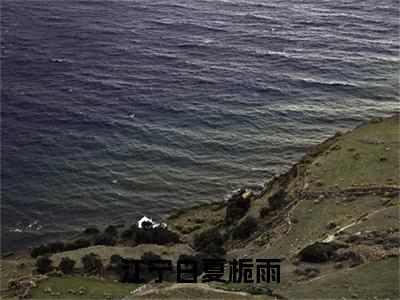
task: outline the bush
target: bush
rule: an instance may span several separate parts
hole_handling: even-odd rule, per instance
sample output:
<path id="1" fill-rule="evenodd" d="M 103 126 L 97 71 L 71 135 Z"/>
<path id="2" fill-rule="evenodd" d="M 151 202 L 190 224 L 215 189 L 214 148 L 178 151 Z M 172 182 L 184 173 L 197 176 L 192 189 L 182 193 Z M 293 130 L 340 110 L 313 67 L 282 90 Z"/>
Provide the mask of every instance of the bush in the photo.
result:
<path id="1" fill-rule="evenodd" d="M 342 262 L 337 262 L 334 267 L 336 269 L 342 269 L 344 266 Z"/>
<path id="2" fill-rule="evenodd" d="M 100 232 L 97 228 L 92 227 L 85 229 L 83 232 L 83 234 L 88 235 L 96 235 L 100 233 Z"/>
<path id="3" fill-rule="evenodd" d="M 135 240 L 137 244 L 152 244 L 165 245 L 171 243 L 178 243 L 180 242 L 179 237 L 179 235 L 165 228 L 159 226 L 154 228 L 142 229 L 138 231 L 135 237 Z"/>
<path id="4" fill-rule="evenodd" d="M 135 224 L 134 224 L 127 229 L 121 233 L 121 238 L 128 240 L 129 239 L 135 239 L 136 234 L 139 230 L 138 226 Z"/>
<path id="5" fill-rule="evenodd" d="M 339 248 L 339 246 L 331 243 L 325 243 L 317 242 L 304 248 L 300 251 L 298 255 L 300 260 L 303 261 L 315 263 L 324 262 L 329 260 L 334 252 Z"/>
<path id="6" fill-rule="evenodd" d="M 260 217 L 263 218 L 268 215 L 269 211 L 269 209 L 266 205 L 264 208 L 263 206 L 260 210 Z"/>
<path id="7" fill-rule="evenodd" d="M 47 245 L 51 253 L 55 253 L 64 251 L 64 244 L 61 242 L 54 242 L 56 243 L 51 243 Z"/>
<path id="8" fill-rule="evenodd" d="M 76 248 L 77 246 L 77 249 L 89 247 L 91 246 L 91 242 L 88 240 L 83 239 L 79 239 L 74 242 L 75 246 Z"/>
<path id="9" fill-rule="evenodd" d="M 241 194 L 230 199 L 227 204 L 226 216 L 225 218 L 227 222 L 231 222 L 235 220 L 237 220 L 243 217 L 249 209 L 250 203 L 249 199 L 243 199 L 243 198 Z"/>
<path id="10" fill-rule="evenodd" d="M 263 286 L 259 284 L 250 284 L 246 289 L 246 290 L 249 294 L 256 295 L 268 295 L 272 296 L 273 292 L 273 290 L 267 287 Z"/>
<path id="11" fill-rule="evenodd" d="M 36 247 L 31 250 L 31 257 L 35 258 L 41 255 L 44 255 L 50 253 L 50 251 L 49 247 L 45 245 L 41 245 L 41 246 Z"/>
<path id="12" fill-rule="evenodd" d="M 46 256 L 42 256 L 38 258 L 35 265 L 38 272 L 38 273 L 43 274 L 45 274 L 51 271 L 52 270 L 51 263 L 52 265 L 52 260 Z"/>
<path id="13" fill-rule="evenodd" d="M 60 262 L 59 265 L 59 269 L 65 274 L 70 274 L 72 273 L 76 262 L 68 257 L 63 257 Z"/>
<path id="14" fill-rule="evenodd" d="M 286 191 L 284 189 L 280 189 L 270 197 L 268 198 L 268 202 L 272 209 L 275 209 L 280 207 L 283 203 L 285 199 L 286 195 Z"/>
<path id="15" fill-rule="evenodd" d="M 115 237 L 119 236 L 118 235 L 118 231 L 117 227 L 113 225 L 109 225 L 104 231 L 105 233 Z"/>
<path id="16" fill-rule="evenodd" d="M 203 257 L 207 259 L 219 259 L 224 257 L 226 253 L 226 252 L 222 245 L 217 245 L 213 243 L 211 243 L 207 245 L 202 252 L 203 253 Z"/>
<path id="17" fill-rule="evenodd" d="M 120 255 L 116 254 L 113 254 L 110 258 L 110 264 L 116 265 L 114 264 L 120 264 L 123 260 L 123 259 Z"/>
<path id="18" fill-rule="evenodd" d="M 295 273 L 304 277 L 305 278 L 314 278 L 318 276 L 319 274 L 319 270 L 316 268 L 311 267 L 307 267 L 303 269 L 301 268 L 295 269 Z"/>
<path id="19" fill-rule="evenodd" d="M 116 241 L 112 235 L 105 233 L 98 235 L 95 240 L 94 243 L 96 245 L 114 246 L 116 243 Z"/>
<path id="20" fill-rule="evenodd" d="M 194 236 L 194 246 L 196 250 L 200 251 L 204 251 L 208 245 L 212 244 L 212 243 L 217 246 L 221 246 L 224 244 L 224 240 L 220 233 L 219 233 L 217 229 L 214 228 L 207 231 L 203 231 L 203 232 Z"/>
<path id="21" fill-rule="evenodd" d="M 82 248 L 85 248 L 91 246 L 91 242 L 88 240 L 83 239 L 79 239 L 75 241 L 74 242 L 65 244 L 64 246 L 64 250 L 66 251 L 70 251 Z"/>
<path id="22" fill-rule="evenodd" d="M 334 229 L 337 225 L 335 222 L 331 221 L 327 223 L 326 228 L 329 230 Z"/>
<path id="23" fill-rule="evenodd" d="M 110 257 L 110 264 L 108 267 L 109 269 L 114 270 L 115 273 L 117 274 L 124 275 L 120 272 L 122 271 L 123 257 L 117 254 L 115 254 Z"/>
<path id="24" fill-rule="evenodd" d="M 248 217 L 240 223 L 234 230 L 232 233 L 232 238 L 235 239 L 245 239 L 249 237 L 255 231 L 257 227 L 257 224 L 255 219 L 251 217 Z"/>
<path id="25" fill-rule="evenodd" d="M 91 253 L 82 257 L 82 261 L 83 267 L 85 273 L 89 273 L 94 274 L 100 272 L 103 266 L 101 261 L 98 255 L 93 253 Z"/>

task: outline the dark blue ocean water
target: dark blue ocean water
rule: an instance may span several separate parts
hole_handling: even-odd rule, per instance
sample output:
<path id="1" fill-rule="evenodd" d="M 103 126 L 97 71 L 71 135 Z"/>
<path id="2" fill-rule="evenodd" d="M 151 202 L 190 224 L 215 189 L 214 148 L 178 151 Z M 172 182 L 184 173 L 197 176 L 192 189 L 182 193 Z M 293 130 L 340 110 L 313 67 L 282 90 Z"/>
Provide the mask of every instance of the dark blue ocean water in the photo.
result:
<path id="1" fill-rule="evenodd" d="M 305 1 L 283 0 L 220 1 L 184 0 L 157 1 L 3 0 L 1 6 L 2 185 L 2 248 L 6 250 L 57 239 L 84 227 L 122 221 L 133 222 L 144 214 L 160 220 L 176 209 L 223 198 L 227 193 L 243 185 L 261 184 L 273 175 L 284 171 L 311 147 L 339 130 L 347 130 L 372 116 L 388 116 L 399 107 L 398 1 L 376 0 L 309 0 Z"/>

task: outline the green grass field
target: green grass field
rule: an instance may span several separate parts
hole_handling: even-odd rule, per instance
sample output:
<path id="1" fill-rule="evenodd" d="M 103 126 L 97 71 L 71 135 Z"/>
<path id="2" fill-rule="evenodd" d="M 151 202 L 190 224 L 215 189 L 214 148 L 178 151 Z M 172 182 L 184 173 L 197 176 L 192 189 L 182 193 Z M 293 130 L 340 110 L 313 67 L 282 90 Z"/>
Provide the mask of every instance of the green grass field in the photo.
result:
<path id="1" fill-rule="evenodd" d="M 320 189 L 337 187 L 344 188 L 353 186 L 368 185 L 399 185 L 399 158 L 398 154 L 400 150 L 399 137 L 399 117 L 393 117 L 384 120 L 379 123 L 366 123 L 360 126 L 353 131 L 344 135 L 323 155 L 317 159 L 309 166 L 306 178 L 306 181 L 312 189 Z"/>
<path id="2" fill-rule="evenodd" d="M 399 299 L 399 257 L 393 257 L 378 261 L 369 263 L 356 268 L 339 271 L 307 282 L 294 284 L 293 286 L 283 291 L 283 294 L 289 298 L 308 299 L 340 299 L 344 298 L 375 299 Z"/>
<path id="3" fill-rule="evenodd" d="M 110 295 L 114 299 L 120 299 L 129 295 L 131 291 L 135 290 L 140 285 L 132 284 L 116 283 L 99 281 L 100 280 L 83 277 L 52 277 L 40 283 L 39 286 L 31 290 L 32 297 L 35 299 L 105 299 L 105 293 Z M 50 293 L 45 293 L 44 290 L 49 287 L 53 293 L 59 293 L 59 295 L 54 295 Z M 79 289 L 84 291 L 82 295 L 79 294 Z M 77 293 L 68 293 L 68 290 L 75 291 Z"/>

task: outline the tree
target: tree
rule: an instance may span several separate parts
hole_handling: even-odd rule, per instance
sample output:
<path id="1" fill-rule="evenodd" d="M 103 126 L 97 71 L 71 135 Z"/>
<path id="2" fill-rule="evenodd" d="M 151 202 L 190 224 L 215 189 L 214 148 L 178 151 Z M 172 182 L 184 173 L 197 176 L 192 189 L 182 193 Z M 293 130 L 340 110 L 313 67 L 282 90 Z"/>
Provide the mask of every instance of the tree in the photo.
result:
<path id="1" fill-rule="evenodd" d="M 268 215 L 269 211 L 269 209 L 266 205 L 264 208 L 263 206 L 260 210 L 260 217 L 263 218 Z"/>
<path id="2" fill-rule="evenodd" d="M 96 239 L 95 240 L 94 244 L 97 245 L 114 246 L 116 243 L 116 241 L 112 235 L 105 233 L 98 235 Z"/>
<path id="3" fill-rule="evenodd" d="M 51 263 L 52 265 L 52 260 L 46 256 L 40 256 L 37 260 L 35 265 L 38 272 L 38 273 L 43 274 L 45 274 L 51 271 L 52 270 Z"/>
<path id="4" fill-rule="evenodd" d="M 45 245 L 41 245 L 41 246 L 36 247 L 31 250 L 31 257 L 35 258 L 41 255 L 47 254 L 51 252 L 50 251 L 49 247 Z"/>
<path id="5" fill-rule="evenodd" d="M 121 238 L 126 240 L 131 239 L 135 239 L 136 234 L 139 230 L 138 226 L 135 224 L 133 225 L 132 225 L 127 229 L 121 233 Z"/>
<path id="6" fill-rule="evenodd" d="M 59 265 L 59 269 L 65 274 L 70 274 L 72 273 L 76 262 L 68 257 L 63 257 L 60 262 Z"/>
<path id="7" fill-rule="evenodd" d="M 47 245 L 51 253 L 53 253 L 62 252 L 64 249 L 64 244 L 61 242 L 53 242 L 55 243 L 51 243 Z"/>
<path id="8" fill-rule="evenodd" d="M 224 249 L 222 245 L 217 245 L 213 243 L 209 243 L 203 250 L 204 258 L 209 259 L 219 259 L 224 257 L 226 253 L 226 250 Z"/>
<path id="9" fill-rule="evenodd" d="M 135 237 L 135 240 L 137 244 L 154 244 L 163 245 L 171 243 L 178 243 L 180 242 L 179 237 L 179 235 L 165 228 L 159 226 L 159 227 L 152 228 L 146 229 L 142 229 L 138 231 Z"/>
<path id="10" fill-rule="evenodd" d="M 81 258 L 84 270 L 85 273 L 89 273 L 93 274 L 98 273 L 100 272 L 103 266 L 100 258 L 97 254 L 93 253 L 90 253 L 86 255 Z"/>
<path id="11" fill-rule="evenodd" d="M 270 197 L 269 197 L 268 201 L 272 209 L 274 209 L 278 208 L 282 205 L 284 201 L 286 196 L 286 192 L 283 188 L 280 189 Z"/>
<path id="12" fill-rule="evenodd" d="M 122 263 L 123 259 L 121 256 L 117 254 L 113 254 L 110 258 L 110 264 L 112 264 L 113 265 Z"/>
<path id="13" fill-rule="evenodd" d="M 315 242 L 315 243 L 307 246 L 300 251 L 298 255 L 300 260 L 313 263 L 317 263 L 324 262 L 329 260 L 333 254 L 340 246 L 336 244 L 330 243 Z"/>
<path id="14" fill-rule="evenodd" d="M 119 236 L 118 235 L 118 231 L 117 227 L 113 225 L 109 225 L 104 231 L 105 233 L 115 237 Z"/>
<path id="15" fill-rule="evenodd" d="M 245 199 L 241 196 L 243 195 L 239 195 L 234 198 L 231 198 L 227 203 L 226 217 L 225 218 L 228 223 L 233 222 L 231 221 L 237 220 L 241 218 L 245 215 L 249 208 L 250 204 L 249 199 Z"/>
<path id="16" fill-rule="evenodd" d="M 194 247 L 199 251 L 203 251 L 207 248 L 206 247 L 212 243 L 217 246 L 221 246 L 224 244 L 224 240 L 220 233 L 219 233 L 217 229 L 213 228 L 207 231 L 203 231 L 202 233 L 195 235 L 194 240 Z"/>
<path id="17" fill-rule="evenodd" d="M 254 231 L 257 227 L 257 224 L 255 219 L 251 217 L 248 217 L 238 225 L 234 230 L 232 234 L 232 238 L 235 239 L 245 239 L 249 237 Z"/>
<path id="18" fill-rule="evenodd" d="M 64 250 L 66 251 L 70 251 L 82 248 L 85 248 L 91 246 L 91 242 L 88 240 L 83 239 L 79 239 L 75 241 L 74 242 L 65 244 L 64 246 Z"/>

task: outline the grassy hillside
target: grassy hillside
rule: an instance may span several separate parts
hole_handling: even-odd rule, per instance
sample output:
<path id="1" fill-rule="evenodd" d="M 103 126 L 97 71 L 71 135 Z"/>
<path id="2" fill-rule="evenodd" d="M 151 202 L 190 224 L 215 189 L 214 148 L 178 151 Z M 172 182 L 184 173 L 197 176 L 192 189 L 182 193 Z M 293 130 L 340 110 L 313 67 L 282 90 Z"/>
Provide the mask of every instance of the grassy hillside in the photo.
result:
<path id="1" fill-rule="evenodd" d="M 77 262 L 73 276 L 39 276 L 32 272 L 35 261 L 26 250 L 3 258 L 1 273 L 3 297 L 10 297 L 20 290 L 28 291 L 25 296 L 40 298 L 56 297 L 60 299 L 81 297 L 92 298 L 158 298 L 177 299 L 194 298 L 262 298 L 266 299 L 277 298 L 303 299 L 308 298 L 328 299 L 337 298 L 399 298 L 399 215 L 400 169 L 399 164 L 400 130 L 399 115 L 390 118 L 373 120 L 362 124 L 350 132 L 338 134 L 315 147 L 286 173 L 276 176 L 266 183 L 259 195 L 242 189 L 226 202 L 203 205 L 177 212 L 167 220 L 168 228 L 177 234 L 182 243 L 164 245 L 140 244 L 130 237 L 123 240 L 121 230 L 114 246 L 93 246 L 49 255 L 55 267 L 66 255 Z M 112 255 L 117 254 L 123 257 L 139 258 L 149 250 L 165 259 L 177 260 L 180 254 L 205 256 L 210 254 L 206 248 L 211 244 L 213 251 L 226 250 L 226 259 L 253 258 L 281 258 L 281 283 L 257 284 L 218 283 L 178 284 L 172 282 L 161 284 L 145 284 L 131 294 L 138 286 L 118 283 L 107 269 Z M 89 253 L 98 254 L 104 266 L 104 270 L 93 278 L 83 273 L 80 258 Z M 84 292 L 79 296 L 80 286 Z M 75 240 L 83 236 L 78 234 Z M 203 244 L 198 241 L 203 237 Z"/>

